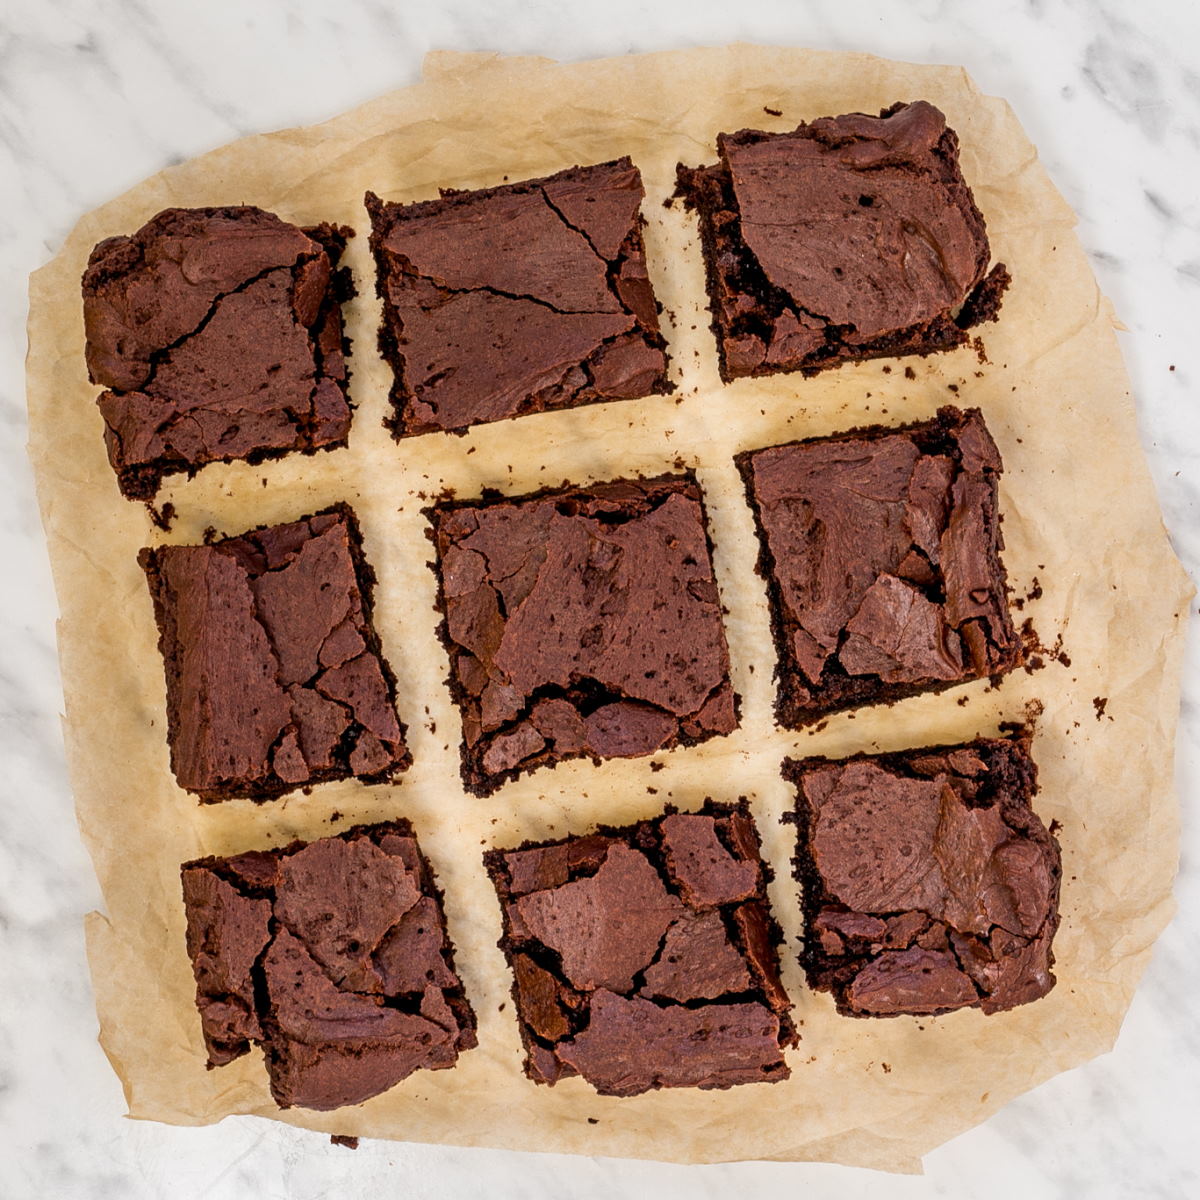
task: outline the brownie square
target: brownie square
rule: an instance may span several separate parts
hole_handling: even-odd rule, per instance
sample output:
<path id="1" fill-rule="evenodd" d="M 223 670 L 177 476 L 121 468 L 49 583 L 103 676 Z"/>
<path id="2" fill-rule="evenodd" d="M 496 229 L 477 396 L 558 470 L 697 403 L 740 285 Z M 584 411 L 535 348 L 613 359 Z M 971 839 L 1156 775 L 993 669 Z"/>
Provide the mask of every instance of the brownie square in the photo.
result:
<path id="1" fill-rule="evenodd" d="M 839 1013 L 855 1016 L 940 1013 L 971 1006 L 991 1015 L 1037 999 L 1054 987 L 1052 941 L 1059 922 L 1060 853 L 1056 840 L 1031 808 L 1037 773 L 1029 752 L 1028 732 L 1001 738 L 981 738 L 967 744 L 831 760 L 820 758 L 784 761 L 783 775 L 797 787 L 797 878 L 802 886 L 806 931 L 801 959 L 812 987 L 833 993 Z"/>
<path id="2" fill-rule="evenodd" d="M 175 545 L 143 550 L 139 558 L 151 589 L 166 674 L 168 729 L 172 767 L 179 785 L 209 802 L 240 796 L 261 800 L 322 781 L 354 776 L 380 782 L 407 768 L 411 760 L 395 710 L 395 684 L 371 623 L 372 570 L 363 558 L 357 522 L 349 506 L 339 505 L 298 521 L 255 530 L 204 545 Z"/>
<path id="3" fill-rule="evenodd" d="M 524 771 L 574 757 L 628 757 L 699 742 L 737 727 L 737 709 L 700 488 L 690 474 L 642 480 L 624 480 L 512 498 L 493 496 L 477 501 L 443 503 L 430 510 L 440 583 L 441 635 L 451 658 L 450 686 L 463 718 L 462 773 L 466 789 L 483 796 Z"/>
<path id="4" fill-rule="evenodd" d="M 996 317 L 1009 276 L 1002 263 L 988 270 L 990 251 L 985 225 L 959 169 L 957 137 L 939 110 L 925 101 L 894 105 L 874 117 L 858 113 L 817 120 L 784 134 L 747 130 L 718 136 L 719 163 L 694 169 L 678 165 L 678 193 L 698 214 L 722 379 L 798 370 L 807 375 L 854 360 L 948 350 L 965 342 L 970 327 Z"/>
<path id="5" fill-rule="evenodd" d="M 780 1050 L 797 1042 L 780 979 L 776 946 L 782 938 L 768 907 L 764 888 L 772 875 L 761 859 L 757 830 L 744 800 L 735 806 L 708 801 L 699 813 L 675 812 L 625 828 L 602 827 L 596 834 L 487 854 L 484 858 L 503 908 L 504 934 L 501 942 L 514 976 L 513 991 L 530 1080 L 551 1085 L 564 1076 L 580 1075 L 602 1094 L 627 1096 L 662 1087 L 726 1088 L 740 1083 L 777 1081 L 790 1075 Z"/>
<path id="6" fill-rule="evenodd" d="M 778 662 L 776 715 L 781 725 L 794 728 L 817 721 L 830 712 L 944 689 L 968 680 L 1005 673 L 1023 661 L 1023 647 L 1009 614 L 996 485 L 1003 463 L 979 411 L 943 407 L 934 420 L 900 427 L 874 427 L 743 453 L 737 457 L 760 535 L 759 573 L 767 579 Z"/>
<path id="7" fill-rule="evenodd" d="M 303 230 L 253 206 L 164 210 L 131 236 L 106 239 L 94 248 L 82 282 L 89 377 L 107 389 L 99 398 L 109 459 L 128 498 L 151 499 L 167 473 L 194 473 L 206 463 L 241 459 L 256 462 L 293 451 L 311 452 L 345 444 L 351 419 L 340 303 L 354 294 L 348 271 L 335 269 L 351 229 L 326 224 Z"/>
<path id="8" fill-rule="evenodd" d="M 437 201 L 389 205 L 370 192 L 366 196 L 384 314 L 379 344 L 395 373 L 390 426 L 397 437 L 439 430 L 462 431 L 474 425 L 531 413 L 667 392 L 665 343 L 659 331 L 657 304 L 646 270 L 639 209 L 644 194 L 640 173 L 627 158 L 593 166 L 574 167 L 545 178 L 470 192 L 444 191 Z"/>
<path id="9" fill-rule="evenodd" d="M 453 1067 L 460 1051 L 476 1046 L 475 1017 L 453 965 L 453 949 L 445 930 L 441 896 L 408 822 L 397 820 L 275 850 L 204 858 L 183 865 L 181 875 L 187 919 L 187 946 L 196 982 L 196 995 L 210 1068 L 225 1065 L 249 1051 L 252 1042 L 263 1048 L 272 1094 L 279 1106 L 327 1110 L 361 1102 L 395 1085 L 416 1070 Z"/>

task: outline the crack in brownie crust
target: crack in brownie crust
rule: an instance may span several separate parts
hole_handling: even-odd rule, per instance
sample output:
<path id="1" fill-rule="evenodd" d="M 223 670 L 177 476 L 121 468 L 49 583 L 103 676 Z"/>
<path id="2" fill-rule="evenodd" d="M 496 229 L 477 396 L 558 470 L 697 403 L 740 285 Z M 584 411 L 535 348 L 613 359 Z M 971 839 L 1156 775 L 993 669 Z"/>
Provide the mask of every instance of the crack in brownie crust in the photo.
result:
<path id="1" fill-rule="evenodd" d="M 453 1067 L 460 1051 L 476 1046 L 475 1018 L 453 966 L 453 949 L 445 933 L 440 893 L 407 822 L 357 827 L 338 836 L 225 858 L 205 858 L 183 865 L 181 875 L 187 918 L 187 947 L 197 985 L 196 997 L 211 1069 L 248 1053 L 251 1043 L 262 1045 L 273 1097 L 282 1109 L 296 1105 L 323 1111 L 359 1103 L 395 1085 L 415 1070 Z"/>
<path id="2" fill-rule="evenodd" d="M 997 481 L 1003 464 L 979 411 L 944 407 L 933 421 L 892 428 L 874 427 L 737 455 L 760 537 L 759 572 L 768 582 L 777 653 L 777 720 L 787 728 L 809 724 L 834 711 L 896 699 L 1010 671 L 1022 661 L 1023 650 L 1009 613 L 997 501 Z"/>
<path id="3" fill-rule="evenodd" d="M 891 106 L 876 117 L 858 114 L 824 118 L 780 135 L 750 130 L 718 135 L 719 164 L 692 169 L 679 164 L 677 195 L 698 212 L 722 380 L 796 370 L 809 375 L 849 360 L 935 352 L 964 344 L 969 326 L 995 318 L 1010 277 L 1002 264 L 988 270 L 990 251 L 985 225 L 959 169 L 957 137 L 940 111 L 924 101 Z"/>
<path id="4" fill-rule="evenodd" d="M 450 685 L 463 717 L 463 779 L 468 790 L 484 796 L 521 772 L 569 758 L 628 757 L 699 742 L 736 728 L 737 712 L 700 488 L 690 475 L 600 484 L 521 497 L 443 504 L 431 510 L 444 621 L 440 630 L 452 662 Z"/>
<path id="5" fill-rule="evenodd" d="M 798 1041 L 788 1013 L 791 1006 L 779 980 L 776 948 L 782 937 L 764 898 L 770 871 L 761 861 L 758 835 L 745 800 L 736 806 L 707 802 L 699 813 L 676 812 L 623 829 L 603 827 L 596 834 L 508 851 L 491 851 L 484 857 L 504 913 L 504 950 L 514 974 L 513 993 L 526 1052 L 526 1075 L 540 1084 L 579 1074 L 602 1094 L 627 1096 L 662 1087 L 725 1088 L 747 1082 L 772 1082 L 789 1077 L 781 1049 Z"/>
<path id="6" fill-rule="evenodd" d="M 242 459 L 255 462 L 296 450 L 308 452 L 345 444 L 351 417 L 340 304 L 354 294 L 348 271 L 334 269 L 352 229 L 325 224 L 305 231 L 255 207 L 165 209 L 130 237 L 113 237 L 95 246 L 83 279 L 86 355 L 91 380 L 108 388 L 99 398 L 109 457 L 123 493 L 130 498 L 152 499 L 166 473 L 194 472 L 209 462 Z"/>
<path id="7" fill-rule="evenodd" d="M 243 795 L 260 801 L 319 781 L 354 776 L 379 782 L 406 768 L 411 760 L 395 710 L 395 684 L 369 619 L 374 576 L 363 556 L 354 513 L 343 504 L 293 523 L 264 528 L 209 544 L 143 550 L 140 556 L 152 592 L 166 674 L 171 766 L 180 785 L 209 802 Z"/>
<path id="8" fill-rule="evenodd" d="M 438 430 L 462 431 L 473 425 L 535 412 L 667 392 L 665 343 L 659 331 L 658 307 L 646 272 L 640 206 L 644 194 L 639 171 L 625 158 L 596 166 L 575 167 L 546 178 L 471 192 L 444 192 L 439 200 L 404 205 L 385 203 L 372 193 L 366 195 L 385 317 L 379 345 L 394 370 L 392 431 L 398 437 Z"/>
<path id="9" fill-rule="evenodd" d="M 973 1006 L 990 1015 L 1040 998 L 1054 987 L 1052 941 L 1057 928 L 1061 867 L 1058 843 L 1030 807 L 1036 788 L 1036 767 L 1029 754 L 1028 731 L 1010 737 L 835 761 L 822 758 L 784 761 L 783 774 L 797 789 L 798 850 L 795 869 L 802 888 L 806 930 L 801 959 L 812 987 L 833 993 L 839 1013 L 856 1016 L 940 1013 Z"/>

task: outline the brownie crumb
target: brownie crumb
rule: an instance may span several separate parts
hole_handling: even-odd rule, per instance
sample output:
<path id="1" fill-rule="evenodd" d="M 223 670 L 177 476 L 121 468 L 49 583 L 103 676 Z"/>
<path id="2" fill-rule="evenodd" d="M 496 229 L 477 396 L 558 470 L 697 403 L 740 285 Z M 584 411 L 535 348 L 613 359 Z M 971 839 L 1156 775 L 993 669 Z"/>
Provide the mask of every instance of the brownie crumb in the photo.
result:
<path id="1" fill-rule="evenodd" d="M 165 502 L 160 508 L 155 506 L 151 501 L 145 501 L 145 507 L 153 525 L 164 532 L 169 532 L 176 515 L 176 506 L 171 502 Z"/>
<path id="2" fill-rule="evenodd" d="M 355 1136 L 337 1134 L 333 1134 L 329 1136 L 332 1145 L 340 1146 L 352 1150 L 357 1150 L 359 1147 L 359 1138 Z"/>

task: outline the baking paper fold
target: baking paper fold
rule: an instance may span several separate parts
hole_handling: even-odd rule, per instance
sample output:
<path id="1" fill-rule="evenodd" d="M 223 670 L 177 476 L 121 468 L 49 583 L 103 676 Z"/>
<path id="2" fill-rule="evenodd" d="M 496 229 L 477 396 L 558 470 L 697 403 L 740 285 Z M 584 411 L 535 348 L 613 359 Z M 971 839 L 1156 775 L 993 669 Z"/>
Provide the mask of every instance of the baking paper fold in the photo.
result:
<path id="1" fill-rule="evenodd" d="M 981 95 L 963 70 L 804 50 L 735 46 L 562 65 L 539 59 L 437 53 L 426 61 L 424 80 L 318 126 L 247 138 L 153 177 L 80 221 L 57 256 L 30 279 L 29 439 L 58 594 L 66 740 L 80 826 L 103 890 L 106 911 L 88 917 L 87 938 L 103 1046 L 123 1083 L 131 1116 L 184 1125 L 250 1112 L 318 1130 L 406 1140 L 696 1162 L 748 1159 L 821 1160 L 916 1172 L 922 1155 L 1038 1083 L 1111 1047 L 1154 940 L 1170 917 L 1178 845 L 1173 750 L 1188 582 L 1169 546 L 1141 450 L 1110 303 L 1099 292 L 1061 198 L 1005 101 Z M 650 759 L 568 764 L 513 782 L 486 800 L 465 795 L 458 777 L 459 718 L 447 693 L 422 508 L 446 488 L 464 496 L 667 471 L 680 462 L 695 468 L 705 494 L 743 724 L 733 735 Z M 770 899 L 787 935 L 783 971 L 802 1036 L 785 1083 L 604 1098 L 578 1078 L 547 1089 L 524 1079 L 496 898 L 482 866 L 482 851 L 698 805 L 705 796 L 750 798 L 775 876 Z M 1039 670 L 832 718 L 819 732 L 782 732 L 771 721 L 773 653 L 752 525 L 732 456 L 741 450 L 870 423 L 925 419 L 945 402 L 981 407 L 1003 455 L 1004 554 L 1017 602 L 1050 653 Z M 718 130 L 791 128 L 802 120 L 922 98 L 939 105 L 961 137 L 963 171 L 986 218 L 994 254 L 1014 275 L 999 323 L 981 328 L 982 344 L 935 357 L 872 361 L 805 380 L 797 375 L 719 382 L 694 216 L 666 206 L 677 162 L 712 162 Z M 849 1020 L 805 986 L 795 956 L 801 914 L 788 869 L 793 832 L 779 823 L 792 798 L 778 771 L 784 756 L 902 748 L 987 734 L 1038 707 L 1039 814 L 1059 825 L 1065 868 L 1055 990 L 1044 1000 L 996 1017 L 968 1010 L 934 1019 Z M 405 202 L 630 155 L 643 172 L 648 266 L 664 311 L 676 392 L 394 442 L 383 427 L 390 372 L 375 350 L 379 319 L 362 197 L 366 189 Z M 257 204 L 301 225 L 337 221 L 358 230 L 346 256 L 360 293 L 346 308 L 356 413 L 349 448 L 262 465 L 213 465 L 159 493 L 179 514 L 168 534 L 116 490 L 86 369 L 79 280 L 94 242 L 134 230 L 164 206 Z M 479 1018 L 479 1044 L 452 1070 L 421 1072 L 365 1105 L 326 1114 L 274 1107 L 259 1052 L 208 1072 L 184 939 L 178 864 L 398 816 L 411 819 L 442 885 L 459 968 Z M 138 548 L 296 518 L 342 499 L 355 507 L 378 579 L 375 615 L 416 764 L 394 787 L 332 782 L 260 807 L 244 800 L 203 807 L 176 786 L 168 766 L 163 671 Z"/>

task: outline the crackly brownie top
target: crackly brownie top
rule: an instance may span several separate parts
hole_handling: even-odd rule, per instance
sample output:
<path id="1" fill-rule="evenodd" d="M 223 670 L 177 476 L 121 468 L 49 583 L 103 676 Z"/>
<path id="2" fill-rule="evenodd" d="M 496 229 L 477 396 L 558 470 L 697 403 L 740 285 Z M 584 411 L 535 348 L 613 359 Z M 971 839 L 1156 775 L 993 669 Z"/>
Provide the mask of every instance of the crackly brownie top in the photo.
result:
<path id="1" fill-rule="evenodd" d="M 728 1087 L 738 1083 L 779 1080 L 789 1074 L 780 1047 L 795 1041 L 779 976 L 775 946 L 779 936 L 764 901 L 765 875 L 755 828 L 746 808 L 709 804 L 698 814 L 673 813 L 635 826 L 486 856 L 505 913 L 505 939 L 531 1079 L 546 1083 L 579 1073 L 601 1093 L 625 1096 L 664 1086 Z"/>
<path id="2" fill-rule="evenodd" d="M 826 760 L 787 762 L 784 772 L 798 787 L 801 840 L 798 861 L 808 924 L 805 959 L 813 985 L 833 989 L 842 1010 L 860 1015 L 937 1012 L 976 1004 L 989 1014 L 1041 997 L 1053 986 L 1051 943 L 1057 924 L 1060 867 L 1058 845 L 1029 805 L 1037 774 L 1024 739 L 983 739 L 968 745 L 830 762 Z"/>
<path id="3" fill-rule="evenodd" d="M 771 285 L 792 299 L 799 310 L 832 324 L 854 326 L 854 337 L 865 339 L 926 320 L 961 304 L 986 271 L 990 252 L 984 224 L 957 170 L 957 141 L 938 108 L 919 100 L 882 117 L 853 114 L 817 120 L 786 134 L 745 133 L 720 136 L 719 149 L 730 175 L 740 218 L 741 236 Z"/>
<path id="4" fill-rule="evenodd" d="M 1008 611 L 995 498 L 1001 459 L 978 410 L 943 408 L 935 422 L 892 430 L 879 428 L 752 452 L 739 458 L 765 539 L 787 682 L 801 702 L 816 702 L 833 677 L 868 677 L 887 685 L 943 684 L 1009 669 L 1019 658 L 1019 642 Z"/>
<path id="5" fill-rule="evenodd" d="M 402 729 L 396 717 L 392 687 L 369 622 L 370 571 L 361 557 L 353 514 L 342 506 L 293 523 L 256 530 L 207 545 L 169 546 L 142 553 L 158 615 L 166 671 L 172 764 L 180 785 L 211 800 L 233 795 L 268 796 L 312 782 L 348 775 L 383 777 L 409 763 Z"/>
<path id="6" fill-rule="evenodd" d="M 292 448 L 311 448 L 345 438 L 351 414 L 342 387 L 345 377 L 340 310 L 333 285 L 334 263 L 348 231 L 325 226 L 307 232 L 255 207 L 165 209 L 131 236 L 106 239 L 93 250 L 83 281 L 87 362 L 92 380 L 108 389 L 100 399 L 112 463 L 130 494 L 152 494 L 163 471 L 191 469 L 208 462 Z"/>
<path id="7" fill-rule="evenodd" d="M 678 165 L 679 193 L 699 211 L 724 379 L 797 368 L 808 374 L 846 360 L 890 354 L 927 353 L 963 343 L 967 327 L 995 318 L 1010 275 L 1000 263 L 988 272 L 990 251 L 985 225 L 959 169 L 957 137 L 939 110 L 924 101 L 895 105 L 875 117 L 858 113 L 820 119 L 783 134 L 748 130 L 718 136 L 719 163 L 694 169 Z"/>
<path id="8" fill-rule="evenodd" d="M 282 1108 L 297 1105 L 324 1110 L 360 1102 L 394 1085 L 416 1069 L 452 1066 L 459 1050 L 475 1045 L 474 1018 L 454 969 L 437 890 L 406 822 L 353 829 L 341 835 L 277 850 L 198 860 L 181 868 L 187 919 L 187 945 L 197 984 L 196 998 L 211 1066 L 221 1066 L 248 1052 L 251 1041 L 263 1045 L 273 1094 Z"/>
<path id="9" fill-rule="evenodd" d="M 639 214 L 643 191 L 640 174 L 627 158 L 609 163 L 565 171 L 547 178 L 478 191 L 449 193 L 439 200 L 408 205 L 386 204 L 369 194 L 374 248 L 381 268 L 380 287 L 391 319 L 394 356 L 402 359 L 402 410 L 397 417 L 400 433 L 455 428 L 588 400 L 632 398 L 662 389 L 665 360 L 654 295 L 646 273 Z"/>
<path id="10" fill-rule="evenodd" d="M 736 722 L 727 651 L 698 485 L 686 476 L 606 484 L 514 500 L 497 500 L 436 510 L 435 523 L 447 639 L 463 718 L 466 777 L 469 785 L 485 791 L 520 770 L 579 754 L 606 757 L 638 755 L 732 730 Z"/>

